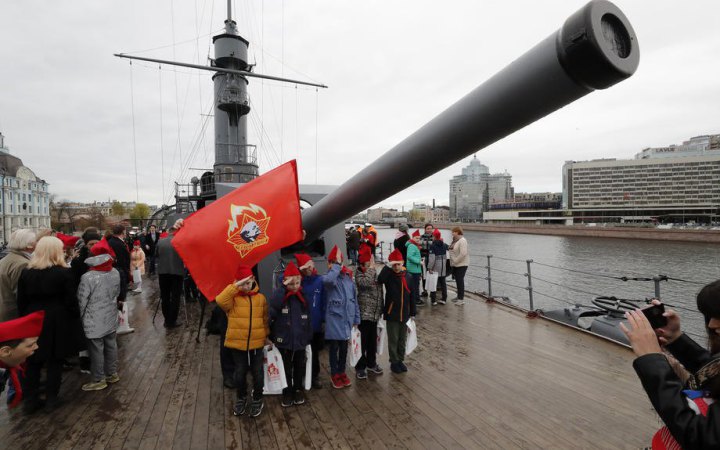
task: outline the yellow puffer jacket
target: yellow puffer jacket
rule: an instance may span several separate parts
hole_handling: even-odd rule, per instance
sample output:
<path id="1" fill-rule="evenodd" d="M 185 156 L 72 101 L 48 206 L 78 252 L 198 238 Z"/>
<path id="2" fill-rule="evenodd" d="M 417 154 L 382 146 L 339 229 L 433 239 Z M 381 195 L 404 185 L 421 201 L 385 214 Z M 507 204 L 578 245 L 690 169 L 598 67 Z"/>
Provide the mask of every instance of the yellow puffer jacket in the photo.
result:
<path id="1" fill-rule="evenodd" d="M 249 296 L 240 294 L 240 290 L 233 284 L 229 284 L 216 298 L 216 302 L 226 313 L 228 317 L 228 327 L 224 346 L 230 348 L 245 351 L 262 348 L 269 334 L 268 311 L 267 301 L 264 295 L 259 293 L 257 284 L 252 291 L 256 294 Z"/>

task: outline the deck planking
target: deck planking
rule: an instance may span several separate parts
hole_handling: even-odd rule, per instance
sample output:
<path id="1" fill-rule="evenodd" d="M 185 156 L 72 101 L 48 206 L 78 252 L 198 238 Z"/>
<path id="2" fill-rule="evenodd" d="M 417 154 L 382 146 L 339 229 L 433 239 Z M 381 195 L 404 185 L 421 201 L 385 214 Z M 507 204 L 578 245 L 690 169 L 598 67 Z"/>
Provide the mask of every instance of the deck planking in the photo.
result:
<path id="1" fill-rule="evenodd" d="M 354 386 L 338 391 L 329 386 L 327 352 L 321 355 L 324 389 L 307 392 L 305 405 L 282 409 L 278 396 L 266 396 L 264 412 L 257 420 L 231 414 L 236 393 L 223 387 L 219 358 L 219 337 L 202 335 L 199 344 L 194 339 L 201 306 L 189 302 L 190 325 L 165 331 L 160 313 L 154 326 L 151 319 L 158 297 L 156 280 L 144 282 L 144 292 L 131 298 L 131 323 L 137 332 L 119 337 L 120 382 L 100 392 L 82 392 L 79 387 L 89 379 L 77 371 L 65 372 L 61 394 L 66 403 L 53 413 L 43 412 L 30 416 L 0 407 L 0 447 L 26 449 L 64 448 L 71 449 L 226 449 L 479 448 L 640 448 L 647 445 L 660 424 L 631 367 L 632 353 L 627 349 L 541 319 L 527 319 L 522 312 L 473 298 L 462 307 L 447 305 L 420 307 L 417 318 L 420 346 L 406 361 L 411 371 L 402 375 L 390 374 L 386 352 L 377 358 L 387 373 L 357 381 L 351 368 L 347 369 Z"/>

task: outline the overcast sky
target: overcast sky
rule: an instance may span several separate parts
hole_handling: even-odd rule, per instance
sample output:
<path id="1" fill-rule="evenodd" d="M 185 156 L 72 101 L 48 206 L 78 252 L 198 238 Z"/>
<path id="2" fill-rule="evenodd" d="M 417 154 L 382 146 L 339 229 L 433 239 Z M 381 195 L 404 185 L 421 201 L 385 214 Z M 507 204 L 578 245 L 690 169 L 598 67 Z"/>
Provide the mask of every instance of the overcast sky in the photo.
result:
<path id="1" fill-rule="evenodd" d="M 117 199 L 155 204 L 169 203 L 174 181 L 185 182 L 200 172 L 180 168 L 212 168 L 213 158 L 212 119 L 204 135 L 201 131 L 212 101 L 211 73 L 145 63 L 132 64 L 112 56 L 116 52 L 205 64 L 212 53 L 210 37 L 223 27 L 225 0 L 145 1 L 41 1 L 3 2 L 0 20 L 0 128 L 11 151 L 47 183 L 59 199 L 82 201 Z M 250 58 L 259 73 L 323 82 L 331 88 L 322 90 L 251 79 L 250 142 L 257 144 L 261 173 L 288 159 L 298 158 L 300 183 L 340 184 L 557 29 L 585 1 L 352 1 L 326 0 L 280 1 L 236 0 L 234 13 L 241 35 L 251 42 Z M 633 77 L 607 90 L 594 93 L 476 153 L 492 172 L 511 172 L 516 192 L 560 191 L 562 162 L 609 157 L 630 158 L 642 148 L 678 143 L 694 135 L 720 133 L 720 1 L 615 1 L 632 23 L 640 43 L 640 67 Z M 448 180 L 470 161 L 471 156 L 383 202 L 385 206 L 397 207 L 435 198 L 439 204 L 448 204 Z M 137 165 L 133 148 L 133 116 Z"/>

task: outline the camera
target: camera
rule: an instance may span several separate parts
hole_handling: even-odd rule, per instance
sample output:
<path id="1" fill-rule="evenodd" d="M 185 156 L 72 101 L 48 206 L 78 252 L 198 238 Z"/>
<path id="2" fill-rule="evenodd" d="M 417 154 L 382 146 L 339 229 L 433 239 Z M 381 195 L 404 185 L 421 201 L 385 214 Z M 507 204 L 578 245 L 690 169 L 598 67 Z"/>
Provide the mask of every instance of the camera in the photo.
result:
<path id="1" fill-rule="evenodd" d="M 663 304 L 657 304 L 659 305 L 654 305 L 641 309 L 641 310 L 646 317 L 650 323 L 653 329 L 661 328 L 667 325 L 667 318 L 663 316 L 665 309 Z"/>

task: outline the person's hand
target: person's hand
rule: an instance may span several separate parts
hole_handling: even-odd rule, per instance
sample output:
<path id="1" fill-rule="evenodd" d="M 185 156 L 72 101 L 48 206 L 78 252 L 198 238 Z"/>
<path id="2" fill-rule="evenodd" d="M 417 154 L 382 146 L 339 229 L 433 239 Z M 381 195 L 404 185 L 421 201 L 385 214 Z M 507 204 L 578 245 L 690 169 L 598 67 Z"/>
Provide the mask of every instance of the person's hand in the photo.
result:
<path id="1" fill-rule="evenodd" d="M 624 313 L 630 327 L 630 329 L 621 322 L 620 327 L 627 336 L 634 351 L 637 356 L 641 356 L 652 353 L 661 353 L 661 349 L 657 337 L 648 320 L 640 309 L 637 310 Z"/>
<path id="2" fill-rule="evenodd" d="M 655 329 L 655 332 L 661 345 L 664 346 L 673 342 L 682 335 L 679 315 L 674 310 L 666 309 L 663 315 L 667 320 L 667 325 L 663 327 Z M 651 303 L 656 306 L 661 303 L 658 299 L 653 299 Z"/>
<path id="3" fill-rule="evenodd" d="M 435 273 L 433 271 L 428 269 L 428 273 L 431 274 Z"/>
<path id="4" fill-rule="evenodd" d="M 265 342 L 265 346 L 269 346 L 270 348 L 271 351 L 273 347 L 273 342 L 268 338 L 266 338 Z"/>

